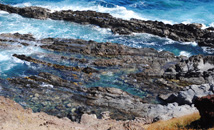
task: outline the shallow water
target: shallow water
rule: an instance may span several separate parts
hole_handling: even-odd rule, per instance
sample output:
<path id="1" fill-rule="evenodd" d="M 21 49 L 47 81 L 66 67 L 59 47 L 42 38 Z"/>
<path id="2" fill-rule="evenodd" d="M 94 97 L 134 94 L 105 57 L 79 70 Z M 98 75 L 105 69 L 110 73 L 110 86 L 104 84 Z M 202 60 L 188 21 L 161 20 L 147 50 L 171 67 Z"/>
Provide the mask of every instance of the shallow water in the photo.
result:
<path id="1" fill-rule="evenodd" d="M 74 23 L 62 21 L 46 20 L 39 20 L 35 19 L 25 18 L 16 14 L 10 14 L 4 11 L 0 11 L 0 33 L 14 33 L 18 32 L 22 34 L 30 33 L 38 39 L 46 38 L 50 37 L 57 38 L 68 38 L 89 40 L 93 40 L 99 42 L 110 42 L 117 43 L 139 48 L 145 47 L 149 47 L 154 48 L 160 51 L 164 50 L 172 52 L 176 55 L 182 55 L 189 56 L 193 55 L 202 54 L 206 55 L 209 54 L 201 48 L 197 46 L 197 43 L 192 42 L 186 43 L 178 42 L 165 38 L 160 38 L 160 37 L 148 34 L 135 34 L 127 36 L 119 35 L 114 35 L 109 29 L 105 29 L 92 25 L 82 25 Z M 154 16 L 157 19 L 162 19 L 168 21 L 178 22 L 182 22 L 182 17 L 175 17 L 179 14 L 170 14 L 174 17 L 169 16 L 164 18 L 165 15 L 177 10 L 178 13 L 182 13 L 181 9 L 187 8 L 190 6 L 197 8 L 198 5 L 191 1 L 171 1 L 169 0 L 165 1 L 159 0 L 141 1 L 137 0 L 133 1 L 124 0 L 116 1 L 108 0 L 104 1 L 82 0 L 78 1 L 64 0 L 57 0 L 53 1 L 47 0 L 43 1 L 37 0 L 18 0 L 14 1 L 10 0 L 0 0 L 1 3 L 9 4 L 20 7 L 27 6 L 40 6 L 52 9 L 53 10 L 71 9 L 76 10 L 94 10 L 104 12 L 108 12 L 117 17 L 128 19 L 132 17 L 140 18 L 153 19 Z M 1 78 L 6 78 L 16 76 L 24 76 L 36 73 L 38 70 L 33 67 L 28 65 L 24 62 L 12 57 L 13 54 L 39 55 L 45 51 L 34 46 L 29 47 L 19 48 L 4 49 L 2 48 L 0 52 L 0 66 Z M 91 85 L 105 86 L 109 84 L 109 81 L 115 79 L 115 82 L 117 82 L 117 76 L 122 74 L 120 72 L 112 76 L 114 77 L 103 75 L 100 81 Z M 124 88 L 121 88 L 123 83 L 114 83 L 110 86 L 120 88 L 125 90 L 129 87 L 126 84 Z M 204 6 L 208 6 L 208 2 L 199 1 L 199 3 L 204 4 Z M 205 17 L 199 17 L 208 22 L 210 21 Z M 198 21 L 196 17 L 191 19 Z M 106 79 L 107 76 L 107 81 L 102 81 L 102 79 Z M 139 95 L 133 90 L 129 90 Z M 201 11 L 202 10 L 198 10 L 200 15 Z M 75 66 L 75 63 L 70 64 Z M 180 18 L 179 21 L 175 19 Z M 163 11 L 158 14 L 159 11 Z M 203 23 L 207 25 L 209 23 Z M 53 63 L 55 61 L 50 61 Z"/>
<path id="2" fill-rule="evenodd" d="M 168 23 L 201 23 L 205 26 L 213 26 L 214 12 L 212 5 L 214 5 L 214 1 L 208 0 L 115 0 L 46 0 L 0 0 L 0 3 L 8 4 L 19 7 L 30 6 L 39 6 L 51 9 L 52 11 L 59 10 L 65 10 L 69 9 L 76 10 L 93 10 L 101 12 L 106 12 L 116 17 L 127 19 L 134 18 L 154 20 L 159 20 Z M 70 22 L 49 20 L 41 20 L 26 18 L 24 18 L 16 14 L 10 14 L 6 12 L 0 11 L 0 33 L 15 33 L 17 32 L 23 34 L 30 33 L 38 39 L 51 37 L 56 38 L 68 38 L 88 40 L 93 40 L 99 42 L 111 42 L 139 48 L 148 47 L 156 49 L 159 51 L 165 50 L 173 53 L 178 56 L 180 55 L 189 56 L 200 54 L 206 55 L 210 54 L 213 55 L 213 53 L 209 53 L 205 51 L 194 42 L 185 43 L 181 42 L 177 42 L 169 39 L 147 34 L 133 34 L 128 36 L 118 35 L 114 35 L 109 29 L 105 29 L 92 25 L 82 25 Z M 12 86 L 8 86 L 6 79 L 13 77 L 23 77 L 33 75 L 43 71 L 52 73 L 65 79 L 77 82 L 82 81 L 81 79 L 74 79 L 67 77 L 59 71 L 19 60 L 11 55 L 16 54 L 22 54 L 31 56 L 38 59 L 53 63 L 71 66 L 76 66 L 76 62 L 66 62 L 57 60 L 57 56 L 67 54 L 59 54 L 47 51 L 33 45 L 36 44 L 32 42 L 28 47 L 21 46 L 17 43 L 12 44 L 11 47 L 4 48 L 0 48 L 0 95 L 11 97 L 23 106 L 30 107 L 35 111 L 48 111 L 51 109 L 61 105 L 69 111 L 72 108 L 67 108 L 68 101 L 73 102 L 69 96 L 65 97 L 65 93 L 69 90 L 58 88 L 52 88 L 45 84 L 41 87 L 43 91 L 19 88 Z M 109 71 L 105 71 L 105 69 L 99 69 L 104 72 L 98 75 L 99 81 L 94 80 L 87 83 L 83 82 L 86 87 L 102 86 L 103 87 L 112 87 L 119 88 L 132 94 L 142 98 L 146 97 L 147 93 L 139 90 L 120 79 L 125 75 L 137 70 L 130 71 L 124 70 L 115 71 L 116 69 Z M 40 99 L 34 100 L 38 96 L 33 95 L 35 92 L 41 95 Z M 72 55 L 72 57 L 83 57 L 83 55 Z M 61 99 L 51 99 L 53 94 L 56 97 Z M 56 57 L 51 59 L 50 60 L 49 56 Z M 76 103 L 71 106 L 78 106 Z M 92 57 L 84 57 L 84 58 L 88 59 Z M 79 66 L 85 66 L 83 63 Z M 12 43 L 4 43 L 9 45 Z M 44 106 L 44 101 L 46 105 Z"/>

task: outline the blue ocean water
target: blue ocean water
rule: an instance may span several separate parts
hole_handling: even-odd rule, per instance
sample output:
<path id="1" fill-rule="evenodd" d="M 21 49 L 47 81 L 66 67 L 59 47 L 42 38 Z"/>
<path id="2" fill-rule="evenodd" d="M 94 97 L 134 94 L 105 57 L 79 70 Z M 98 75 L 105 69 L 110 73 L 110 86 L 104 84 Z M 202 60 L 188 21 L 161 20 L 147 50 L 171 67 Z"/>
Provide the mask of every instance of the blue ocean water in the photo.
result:
<path id="1" fill-rule="evenodd" d="M 64 10 L 68 9 L 77 10 L 93 10 L 101 12 L 107 12 L 116 17 L 127 19 L 134 18 L 155 20 L 159 20 L 170 23 L 177 23 L 184 22 L 188 23 L 197 22 L 202 23 L 206 26 L 212 26 L 214 17 L 214 9 L 211 7 L 214 3 L 214 1 L 208 0 L 115 0 L 47 0 L 0 0 L 0 3 L 8 4 L 14 6 L 22 7 L 27 6 L 39 6 L 51 9 L 52 11 L 59 10 Z M 135 34 L 127 36 L 121 36 L 112 34 L 109 29 L 103 29 L 96 26 L 90 25 L 82 25 L 63 21 L 45 20 L 39 20 L 27 18 L 24 18 L 16 14 L 10 14 L 6 12 L 0 11 L 0 33 L 14 33 L 18 32 L 22 34 L 30 33 L 34 35 L 38 39 L 50 37 L 69 38 L 89 40 L 93 40 L 99 42 L 110 42 L 117 43 L 139 48 L 144 47 L 149 47 L 154 48 L 160 51 L 163 50 L 170 51 L 177 55 L 182 55 L 189 56 L 199 54 L 210 54 L 202 48 L 197 46 L 197 43 L 186 43 L 178 42 L 168 39 L 148 34 Z M 0 53 L 1 60 L 0 61 L 0 71 L 3 72 L 9 70 L 10 66 L 14 66 L 18 63 L 11 58 L 12 53 L 18 53 L 20 50 L 14 50 L 10 53 L 12 51 L 5 50 L 1 50 Z M 40 52 L 39 49 L 32 49 L 31 54 Z"/>
<path id="2" fill-rule="evenodd" d="M 134 18 L 154 20 L 159 20 L 168 23 L 201 23 L 205 26 L 213 26 L 214 12 L 214 8 L 211 6 L 214 5 L 214 1 L 210 0 L 115 0 L 47 0 L 0 0 L 0 3 L 8 4 L 14 6 L 22 7 L 27 6 L 38 6 L 48 8 L 53 11 L 58 10 L 64 10 L 68 9 L 77 10 L 93 10 L 101 12 L 107 12 L 116 17 L 127 19 Z M 31 33 L 37 38 L 55 37 L 66 38 L 82 39 L 87 40 L 94 40 L 98 42 L 112 42 L 116 43 L 123 44 L 133 47 L 149 47 L 154 48 L 160 51 L 163 50 L 171 51 L 176 55 L 184 55 L 189 56 L 199 54 L 210 54 L 201 48 L 197 46 L 197 43 L 183 43 L 177 42 L 172 40 L 151 35 L 147 34 L 135 34 L 128 36 L 121 36 L 112 34 L 110 30 L 106 29 L 102 29 L 98 27 L 91 25 L 81 25 L 73 23 L 63 21 L 43 20 L 39 20 L 24 18 L 18 15 L 14 14 L 9 14 L 5 12 L 1 11 L 0 14 L 0 33 L 14 33 L 18 32 L 23 34 L 27 33 Z M 4 53 L 4 51 L 1 51 L 0 54 Z"/>
<path id="3" fill-rule="evenodd" d="M 110 13 L 114 16 L 123 18 L 128 19 L 133 17 L 137 18 L 155 20 L 159 20 L 164 21 L 170 23 L 182 23 L 180 22 L 189 23 L 201 23 L 207 26 L 213 26 L 214 13 L 213 15 L 214 10 L 213 6 L 214 2 L 213 0 L 1 0 L 0 3 L 10 4 L 16 6 L 30 6 L 32 5 L 45 7 L 54 10 L 70 9 L 75 10 L 94 10 L 102 12 L 106 12 Z"/>
<path id="4" fill-rule="evenodd" d="M 38 6 L 48 8 L 53 11 L 58 10 L 65 10 L 69 9 L 76 10 L 92 10 L 109 13 L 115 17 L 126 19 L 135 18 L 149 20 L 157 20 L 172 24 L 177 23 L 202 23 L 205 27 L 214 26 L 214 8 L 211 6 L 214 5 L 214 1 L 210 0 L 0 0 L 0 3 L 8 4 L 14 6 L 20 7 L 29 6 Z M 183 55 L 188 56 L 200 54 L 208 55 L 209 54 L 213 55 L 213 53 L 206 52 L 203 48 L 197 46 L 197 43 L 191 42 L 188 43 L 178 42 L 168 39 L 148 34 L 135 34 L 127 36 L 113 35 L 109 29 L 105 29 L 92 25 L 82 25 L 70 22 L 49 20 L 39 20 L 27 18 L 24 18 L 16 14 L 10 14 L 6 12 L 0 11 L 0 33 L 14 33 L 18 32 L 22 34 L 31 33 L 38 39 L 50 37 L 69 38 L 89 40 L 93 40 L 99 42 L 110 42 L 117 43 L 139 48 L 146 47 L 156 48 L 159 51 L 164 50 L 172 52 L 176 55 Z M 0 78 L 7 78 L 13 76 L 24 76 L 33 72 L 34 68 L 29 66 L 25 63 L 17 59 L 12 57 L 12 54 L 17 53 L 17 54 L 34 55 L 43 53 L 43 50 L 34 46 L 30 46 L 24 48 L 0 49 Z M 104 80 L 108 79 L 106 85 L 109 85 L 109 81 L 111 82 L 115 77 L 106 78 L 104 75 Z"/>

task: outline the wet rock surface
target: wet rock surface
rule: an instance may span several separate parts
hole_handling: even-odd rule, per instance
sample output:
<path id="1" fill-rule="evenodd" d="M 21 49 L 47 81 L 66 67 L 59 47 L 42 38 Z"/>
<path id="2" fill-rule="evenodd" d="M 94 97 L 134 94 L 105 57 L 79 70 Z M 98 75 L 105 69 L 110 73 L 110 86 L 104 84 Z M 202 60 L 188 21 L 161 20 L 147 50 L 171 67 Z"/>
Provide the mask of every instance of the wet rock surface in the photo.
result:
<path id="1" fill-rule="evenodd" d="M 73 121 L 80 122 L 82 114 L 96 114 L 98 118 L 102 118 L 102 112 L 109 111 L 110 118 L 122 120 L 133 119 L 140 116 L 146 124 L 160 120 L 165 120 L 189 114 L 197 111 L 194 107 L 186 104 L 170 103 L 166 105 L 160 105 L 156 97 L 160 94 L 167 94 L 187 89 L 186 86 L 194 84 L 208 83 L 213 77 L 213 56 L 193 56 L 189 58 L 185 57 L 176 57 L 172 53 L 164 51 L 159 52 L 150 48 L 133 48 L 113 43 L 99 43 L 92 41 L 87 41 L 76 39 L 63 39 L 57 38 L 35 39 L 31 35 L 11 34 L 1 34 L 0 38 L 5 43 L 9 42 L 11 46 L 16 43 L 21 48 L 26 47 L 21 43 L 29 43 L 29 46 L 37 47 L 43 51 L 28 55 L 18 54 L 13 54 L 14 60 L 19 60 L 25 71 L 16 77 L 9 77 L 2 86 L 2 93 L 13 99 L 21 104 L 26 108 L 30 107 L 36 112 L 43 111 L 59 117 L 67 117 Z M 193 79 L 201 82 L 193 82 Z"/>
<path id="2" fill-rule="evenodd" d="M 202 125 L 203 126 L 207 128 L 212 127 L 214 126 L 214 121 L 213 123 L 214 117 L 214 95 L 207 95 L 209 96 L 205 96 L 200 98 L 196 98 L 195 103 L 195 105 L 199 111 L 201 116 L 201 120 L 200 118 Z"/>
<path id="3" fill-rule="evenodd" d="M 27 7 L 21 8 L 13 7 L 8 5 L 0 4 L 0 10 L 6 11 L 10 13 L 16 13 L 25 17 L 40 19 L 45 19 L 50 18 L 56 20 L 63 20 L 84 24 L 93 24 L 103 28 L 110 28 L 114 34 L 115 33 L 116 33 L 125 35 L 133 33 L 147 33 L 157 35 L 163 37 L 167 37 L 174 40 L 184 42 L 196 42 L 201 46 L 208 46 L 213 48 L 214 46 L 213 44 L 214 40 L 213 38 L 214 32 L 212 32 L 210 28 L 206 29 L 201 29 L 202 25 L 200 24 L 179 24 L 171 25 L 162 23 L 164 22 L 152 21 L 148 21 L 140 20 L 136 19 L 126 20 L 121 19 L 112 17 L 110 14 L 106 13 L 101 13 L 93 11 L 74 11 L 70 10 L 64 11 L 58 11 L 51 13 L 50 10 L 44 8 L 38 7 Z"/>
<path id="4" fill-rule="evenodd" d="M 115 114 L 110 118 L 114 118 L 120 114 L 124 114 L 127 116 L 123 119 L 138 117 L 144 118 L 144 123 L 150 123 L 155 122 L 159 120 L 166 120 L 170 119 L 174 117 L 179 117 L 197 111 L 195 108 L 187 105 L 179 106 L 175 103 L 173 104 L 169 104 L 166 106 L 151 104 L 146 104 L 142 102 L 142 99 L 131 95 L 119 89 L 113 88 L 107 88 L 97 87 L 87 88 L 76 86 L 71 83 L 64 81 L 58 77 L 50 74 L 45 73 L 41 73 L 38 77 L 30 76 L 32 77 L 18 78 L 10 79 L 10 82 L 15 85 L 20 87 L 24 87 L 29 88 L 33 93 L 32 88 L 38 87 L 36 89 L 45 89 L 43 88 L 38 88 L 41 87 L 41 78 L 43 84 L 46 84 L 46 87 L 51 86 L 64 88 L 68 88 L 73 91 L 65 93 L 69 97 L 74 101 L 72 103 L 76 102 L 80 102 L 83 106 L 87 106 L 98 107 L 102 112 L 107 108 L 112 112 Z M 68 116 L 60 114 L 66 114 L 66 111 L 63 112 L 59 110 L 65 110 L 64 105 L 56 105 L 56 110 L 53 114 L 57 114 L 58 117 L 67 117 L 74 121 L 80 121 L 80 117 L 85 113 L 89 114 L 93 113 L 99 115 L 94 108 L 87 107 L 83 107 L 75 108 L 72 113 L 68 113 Z M 34 98 L 41 98 L 44 96 L 36 93 Z M 44 102 L 42 105 L 45 106 Z M 66 105 L 69 107 L 69 104 Z M 61 84 L 54 84 L 59 83 Z"/>

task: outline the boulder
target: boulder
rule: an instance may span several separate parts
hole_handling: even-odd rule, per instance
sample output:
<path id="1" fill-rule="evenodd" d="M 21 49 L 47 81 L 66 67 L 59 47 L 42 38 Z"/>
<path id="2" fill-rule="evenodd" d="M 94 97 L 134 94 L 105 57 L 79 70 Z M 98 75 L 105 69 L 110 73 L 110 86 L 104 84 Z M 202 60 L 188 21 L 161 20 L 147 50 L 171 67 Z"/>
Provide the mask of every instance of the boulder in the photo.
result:
<path id="1" fill-rule="evenodd" d="M 190 105 L 194 104 L 195 100 L 197 97 L 201 97 L 209 95 L 214 94 L 213 91 L 213 86 L 209 84 L 204 84 L 200 85 L 192 85 L 186 88 L 186 90 L 181 91 L 177 93 L 175 93 L 164 95 L 159 95 L 159 100 L 160 98 L 162 102 L 163 100 L 163 104 L 171 103 L 175 102 L 179 104 L 179 105 L 183 105 L 186 104 Z"/>
<path id="2" fill-rule="evenodd" d="M 209 96 L 205 96 L 200 98 L 196 98 L 195 103 L 195 107 L 199 110 L 201 117 L 201 122 L 203 126 L 209 127 L 213 127 L 214 125 L 214 95 L 207 95 Z"/>

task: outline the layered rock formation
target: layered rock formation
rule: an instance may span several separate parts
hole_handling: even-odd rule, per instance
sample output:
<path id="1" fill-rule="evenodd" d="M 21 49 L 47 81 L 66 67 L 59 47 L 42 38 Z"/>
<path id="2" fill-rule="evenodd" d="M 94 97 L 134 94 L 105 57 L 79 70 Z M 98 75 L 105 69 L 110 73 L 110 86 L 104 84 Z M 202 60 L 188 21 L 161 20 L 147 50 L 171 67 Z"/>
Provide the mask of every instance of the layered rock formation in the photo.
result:
<path id="1" fill-rule="evenodd" d="M 194 107 L 187 105 L 180 106 L 176 103 L 169 104 L 165 106 L 156 104 L 149 104 L 144 102 L 155 101 L 157 95 L 161 93 L 164 94 L 175 92 L 183 89 L 184 85 L 182 80 L 166 78 L 165 73 L 169 68 L 188 58 L 184 57 L 175 57 L 172 53 L 164 51 L 160 52 L 150 48 L 133 48 L 122 45 L 110 43 L 98 43 L 93 41 L 89 41 L 69 39 L 58 39 L 50 38 L 37 40 L 30 35 L 10 34 L 1 34 L 1 42 L 13 46 L 13 43 L 20 43 L 20 47 L 29 46 L 36 46 L 52 52 L 47 54 L 42 54 L 41 59 L 39 54 L 30 56 L 14 54 L 13 57 L 23 61 L 25 65 L 38 67 L 37 72 L 26 77 L 8 78 L 8 84 L 15 87 L 14 89 L 22 90 L 24 95 L 30 97 L 26 102 L 32 107 L 34 111 L 44 111 L 59 117 L 68 117 L 74 121 L 80 122 L 81 115 L 86 113 L 91 114 L 95 113 L 98 117 L 102 111 L 110 111 L 111 118 L 122 119 L 132 119 L 135 117 L 140 117 L 144 119 L 144 123 L 149 123 L 161 120 L 166 120 L 175 117 L 177 117 L 197 111 Z M 129 89 L 132 88 L 141 92 L 141 96 L 145 93 L 144 99 L 139 98 L 119 89 L 110 87 L 94 86 L 87 88 L 86 86 L 94 82 L 100 82 L 102 74 L 110 73 L 112 75 L 122 71 L 124 74 L 116 78 L 122 81 L 121 86 L 129 84 Z M 65 53 L 71 55 L 77 54 L 82 55 L 81 58 L 62 55 Z M 68 61 L 75 62 L 76 65 L 62 65 Z M 186 84 L 191 84 L 192 82 L 185 81 Z M 72 106 L 76 104 L 81 104 L 78 106 Z M 33 41 L 34 45 L 30 45 Z M 91 58 L 83 58 L 86 56 Z M 52 95 L 56 95 L 53 99 Z M 125 73 L 123 72 L 125 68 Z"/>
<path id="2" fill-rule="evenodd" d="M 43 39 L 35 39 L 32 35 L 28 34 L 0 34 L 0 47 L 4 49 L 24 48 L 29 46 L 43 50 L 43 51 L 28 55 L 20 54 L 13 54 L 11 57 L 22 62 L 22 67 L 26 69 L 23 74 L 16 77 L 11 77 L 6 80 L 2 79 L 5 83 L 1 86 L 2 91 L 10 91 L 10 93 L 5 95 L 17 101 L 26 108 L 30 107 L 36 112 L 43 111 L 62 118 L 67 117 L 73 121 L 79 122 L 82 124 L 72 123 L 66 118 L 62 119 L 49 120 L 50 117 L 44 114 L 33 114 L 35 119 L 42 116 L 44 121 L 38 121 L 40 128 L 47 127 L 59 129 L 85 129 L 87 127 L 94 129 L 142 129 L 141 125 L 154 122 L 161 120 L 165 120 L 186 115 L 197 111 L 193 104 L 195 103 L 201 114 L 204 122 L 212 120 L 213 116 L 212 105 L 206 109 L 202 108 L 202 104 L 213 104 L 213 97 L 197 98 L 205 95 L 214 94 L 213 84 L 214 70 L 214 56 L 205 56 L 199 55 L 190 57 L 176 56 L 169 52 L 163 51 L 159 52 L 151 48 L 134 48 L 113 43 L 100 43 L 93 41 L 88 41 L 77 39 L 47 38 Z M 133 33 L 149 33 L 163 37 L 167 37 L 177 41 L 186 42 L 196 42 L 201 46 L 205 46 L 214 47 L 214 33 L 212 28 L 205 29 L 201 29 L 202 25 L 198 24 L 179 24 L 171 25 L 156 21 L 145 21 L 136 19 L 126 20 L 115 18 L 109 14 L 92 11 L 71 11 L 73 10 L 51 12 L 47 9 L 38 7 L 27 7 L 21 8 L 0 4 L 0 10 L 6 11 L 10 13 L 16 13 L 27 18 L 62 20 L 84 24 L 92 24 L 104 28 L 109 28 L 115 33 L 126 35 Z M 20 120 L 26 122 L 25 117 L 29 118 L 30 110 L 23 115 L 15 117 L 16 123 Z M 9 119 L 4 114 L 7 106 L 0 109 L 3 114 L 2 123 Z M 15 103 L 0 97 L 0 103 L 4 105 L 7 102 L 14 104 Z M 121 120 L 133 120 L 131 121 L 115 121 L 109 118 Z M 96 119 L 96 117 L 105 119 L 105 121 Z M 4 124 L 1 128 L 6 128 L 8 124 Z M 18 105 L 18 111 L 23 109 Z M 62 124 L 67 126 L 65 128 L 61 128 Z M 107 82 L 104 86 L 100 82 Z M 159 94 L 160 101 L 156 99 Z M 26 128 L 29 125 L 25 124 Z"/>
<path id="3" fill-rule="evenodd" d="M 196 42 L 201 46 L 207 46 L 214 47 L 213 42 L 214 42 L 212 28 L 205 29 L 205 30 L 201 29 L 202 25 L 200 24 L 190 24 L 186 25 L 182 24 L 178 24 L 172 25 L 162 23 L 164 22 L 152 21 L 148 21 L 140 20 L 136 19 L 126 20 L 121 19 L 112 17 L 110 14 L 106 13 L 101 13 L 93 11 L 74 11 L 70 10 L 64 11 L 58 11 L 51 13 L 50 10 L 44 8 L 38 7 L 29 7 L 21 8 L 13 7 L 8 5 L 0 4 L 0 10 L 6 11 L 10 13 L 16 13 L 25 17 L 32 18 L 41 19 L 45 19 L 50 18 L 56 20 L 63 20 L 84 24 L 93 24 L 103 28 L 109 28 L 111 29 L 113 33 L 123 34 L 128 35 L 126 34 L 137 33 L 148 33 L 156 35 L 163 37 L 167 37 L 174 40 L 178 41 L 187 42 Z"/>

